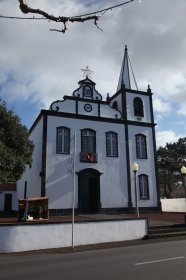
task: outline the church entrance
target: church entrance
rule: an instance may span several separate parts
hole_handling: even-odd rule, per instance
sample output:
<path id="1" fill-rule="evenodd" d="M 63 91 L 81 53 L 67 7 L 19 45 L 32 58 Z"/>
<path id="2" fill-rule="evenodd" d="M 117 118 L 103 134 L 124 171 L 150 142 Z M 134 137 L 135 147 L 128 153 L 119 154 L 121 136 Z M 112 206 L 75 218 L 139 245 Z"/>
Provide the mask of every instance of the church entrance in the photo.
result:
<path id="1" fill-rule="evenodd" d="M 91 169 L 86 169 L 79 172 L 78 173 L 78 203 L 80 212 L 85 213 L 96 213 L 99 211 L 100 207 L 100 177 L 101 173 L 94 169 L 89 168 Z"/>

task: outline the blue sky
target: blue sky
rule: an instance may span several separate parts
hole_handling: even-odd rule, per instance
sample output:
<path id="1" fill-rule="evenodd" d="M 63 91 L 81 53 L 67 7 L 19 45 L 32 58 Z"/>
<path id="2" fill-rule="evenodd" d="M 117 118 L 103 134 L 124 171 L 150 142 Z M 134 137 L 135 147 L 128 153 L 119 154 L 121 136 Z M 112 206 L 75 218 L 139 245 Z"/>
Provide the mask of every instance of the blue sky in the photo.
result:
<path id="1" fill-rule="evenodd" d="M 41 109 L 48 109 L 51 103 L 58 99 L 62 99 L 64 95 L 70 95 L 78 86 L 78 81 L 84 77 L 81 69 L 87 65 L 94 71 L 92 78 L 96 84 L 96 88 L 105 98 L 108 92 L 111 95 L 115 93 L 119 77 L 125 44 L 128 44 L 129 54 L 139 89 L 145 91 L 149 83 L 154 94 L 153 99 L 155 116 L 157 144 L 163 146 L 168 142 L 176 141 L 180 137 L 186 137 L 186 65 L 185 61 L 186 53 L 186 31 L 185 26 L 186 0 L 142 0 L 140 4 L 137 0 L 120 8 L 110 11 L 100 18 L 99 26 L 103 29 L 103 33 L 91 22 L 69 24 L 66 34 L 49 31 L 49 28 L 63 28 L 58 24 L 46 21 L 16 20 L 0 19 L 0 97 L 6 101 L 9 108 L 14 110 L 20 117 L 23 122 L 29 129 Z M 40 8 L 56 15 L 77 15 L 102 9 L 108 6 L 119 4 L 121 0 L 86 1 L 80 0 L 28 0 L 27 3 L 35 8 Z M 11 16 L 24 16 L 19 9 L 18 1 L 12 0 L 0 1 L 0 14 Z"/>

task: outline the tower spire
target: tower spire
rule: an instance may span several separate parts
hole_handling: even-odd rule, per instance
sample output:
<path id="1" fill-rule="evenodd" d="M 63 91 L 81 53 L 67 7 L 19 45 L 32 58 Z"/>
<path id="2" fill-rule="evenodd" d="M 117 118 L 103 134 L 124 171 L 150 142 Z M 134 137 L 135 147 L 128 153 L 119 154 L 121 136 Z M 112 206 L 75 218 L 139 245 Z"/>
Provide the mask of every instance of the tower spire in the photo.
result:
<path id="1" fill-rule="evenodd" d="M 123 62 L 122 63 L 120 75 L 118 83 L 117 91 L 119 91 L 121 89 L 122 85 L 125 85 L 126 88 L 131 89 L 130 79 L 129 68 L 129 64 L 128 49 L 126 44 L 125 47 Z"/>

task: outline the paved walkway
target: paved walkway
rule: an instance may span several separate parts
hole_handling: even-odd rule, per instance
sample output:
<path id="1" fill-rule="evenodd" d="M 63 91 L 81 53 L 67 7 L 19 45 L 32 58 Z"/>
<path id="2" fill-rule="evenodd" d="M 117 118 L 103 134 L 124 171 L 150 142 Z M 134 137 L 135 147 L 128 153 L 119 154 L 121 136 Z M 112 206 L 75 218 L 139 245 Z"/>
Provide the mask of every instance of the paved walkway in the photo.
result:
<path id="1" fill-rule="evenodd" d="M 185 224 L 185 214 L 183 213 L 142 213 L 144 214 L 140 214 L 140 218 L 147 218 L 150 226 L 178 224 Z M 120 213 L 122 214 L 93 214 L 75 215 L 75 221 L 84 221 L 103 220 L 126 219 L 137 218 L 136 214 L 124 214 Z M 61 216 L 50 216 L 49 221 L 54 223 L 57 222 L 61 222 L 72 221 L 72 216 L 70 215 L 63 215 Z M 17 218 L 15 217 L 0 217 L 0 224 L 12 223 L 17 223 Z"/>

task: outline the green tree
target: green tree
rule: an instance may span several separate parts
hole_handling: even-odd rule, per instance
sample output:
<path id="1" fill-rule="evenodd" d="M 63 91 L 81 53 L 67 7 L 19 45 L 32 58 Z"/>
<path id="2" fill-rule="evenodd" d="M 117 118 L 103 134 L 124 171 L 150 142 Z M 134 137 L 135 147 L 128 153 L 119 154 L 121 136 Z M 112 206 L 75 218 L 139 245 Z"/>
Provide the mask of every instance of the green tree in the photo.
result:
<path id="1" fill-rule="evenodd" d="M 32 143 L 28 138 L 28 131 L 26 127 L 22 125 L 18 116 L 12 111 L 7 109 L 6 103 L 0 99 L 0 182 L 16 182 L 20 177 L 25 169 L 26 165 L 32 163 L 32 153 L 34 147 Z"/>
<path id="2" fill-rule="evenodd" d="M 172 193 L 172 191 L 176 188 L 181 186 L 183 190 L 183 179 L 180 173 L 180 171 L 181 167 L 185 164 L 186 160 L 186 137 L 182 138 L 179 138 L 177 142 L 171 143 L 167 143 L 165 147 L 161 147 L 157 150 L 157 154 L 158 174 L 159 178 L 160 190 L 161 194 L 167 197 L 171 197 Z"/>

